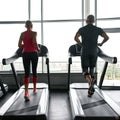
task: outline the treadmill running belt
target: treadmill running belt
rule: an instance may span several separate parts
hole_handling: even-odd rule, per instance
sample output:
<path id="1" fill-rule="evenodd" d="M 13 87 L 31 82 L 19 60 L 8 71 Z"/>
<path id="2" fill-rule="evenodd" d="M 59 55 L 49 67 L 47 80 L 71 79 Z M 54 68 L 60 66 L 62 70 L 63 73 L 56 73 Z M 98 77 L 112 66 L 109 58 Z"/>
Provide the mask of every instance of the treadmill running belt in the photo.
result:
<path id="1" fill-rule="evenodd" d="M 106 117 L 116 117 L 117 115 L 112 109 L 100 95 L 96 92 L 94 93 L 92 97 L 88 97 L 87 95 L 88 89 L 76 89 L 76 92 L 79 99 L 82 107 L 87 118 L 87 116 L 91 117 L 89 116 L 94 117 L 92 116 L 97 117 L 101 116 Z"/>
<path id="2" fill-rule="evenodd" d="M 38 107 L 39 102 L 41 95 L 43 89 L 38 89 L 36 94 L 33 93 L 32 89 L 29 89 L 30 101 L 26 102 L 25 103 L 24 96 L 24 92 L 22 92 L 18 98 L 8 110 L 5 114 L 5 116 L 10 115 L 27 115 L 25 114 L 30 115 L 35 115 Z"/>

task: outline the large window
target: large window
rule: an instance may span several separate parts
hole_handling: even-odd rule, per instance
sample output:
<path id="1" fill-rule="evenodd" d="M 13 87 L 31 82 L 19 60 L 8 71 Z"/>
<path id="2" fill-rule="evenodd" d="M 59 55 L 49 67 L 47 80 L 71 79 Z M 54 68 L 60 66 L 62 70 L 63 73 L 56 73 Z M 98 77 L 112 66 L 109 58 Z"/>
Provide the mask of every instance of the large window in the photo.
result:
<path id="1" fill-rule="evenodd" d="M 30 4 L 29 8 L 30 6 L 30 12 L 29 10 L 30 14 L 29 12 L 31 20 L 39 20 L 40 22 L 41 18 L 41 0 L 31 0 Z M 39 29 L 38 28 L 38 30 L 39 30 Z"/>
<path id="2" fill-rule="evenodd" d="M 120 10 L 119 3 L 120 5 L 120 1 L 118 0 L 96 0 L 97 2 L 97 17 L 100 18 L 111 18 L 120 17 L 120 12 L 117 12 Z"/>
<path id="3" fill-rule="evenodd" d="M 111 56 L 116 56 L 118 59 L 117 70 L 119 70 L 118 64 L 120 60 L 119 49 L 119 43 L 120 33 L 119 29 L 116 31 L 115 30 L 120 27 L 120 17 L 119 8 L 120 0 L 0 0 L 0 36 L 1 40 L 0 49 L 0 59 L 9 57 L 14 54 L 14 53 L 18 47 L 17 46 L 20 33 L 25 30 L 24 24 L 26 20 L 30 19 L 33 23 L 33 30 L 37 32 L 37 40 L 39 44 L 43 44 L 48 47 L 49 52 L 50 64 L 50 72 L 67 72 L 68 68 L 68 50 L 71 45 L 76 43 L 74 40 L 74 36 L 79 28 L 86 24 L 85 21 L 85 17 L 87 14 L 91 14 L 95 15 L 96 20 L 94 25 L 104 28 L 108 33 L 110 40 L 100 48 L 106 53 Z M 72 66 L 72 72 L 81 72 L 80 58 L 75 58 L 74 57 L 75 61 Z M 39 63 L 38 72 L 46 72 L 44 59 L 39 58 Z M 23 70 L 22 59 L 20 59 L 15 62 L 17 70 Z M 10 70 L 10 67 L 6 66 L 3 67 L 1 62 L 0 70 Z M 100 60 L 99 59 L 100 64 L 97 68 L 101 70 L 101 62 L 105 62 Z M 99 42 L 101 39 L 99 37 Z"/>

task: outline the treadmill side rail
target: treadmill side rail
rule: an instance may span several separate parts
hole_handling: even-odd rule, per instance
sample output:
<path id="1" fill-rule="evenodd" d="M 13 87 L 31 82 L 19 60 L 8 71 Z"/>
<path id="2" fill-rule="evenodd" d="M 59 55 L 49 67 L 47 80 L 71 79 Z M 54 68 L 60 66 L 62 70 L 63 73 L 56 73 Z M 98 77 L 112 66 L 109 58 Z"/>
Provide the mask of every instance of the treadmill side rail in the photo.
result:
<path id="1" fill-rule="evenodd" d="M 107 95 L 106 96 L 106 92 L 105 94 L 101 89 L 97 88 L 96 91 L 107 103 L 113 110 L 114 111 L 118 114 L 119 117 L 120 115 L 120 106 L 116 105 L 118 104 L 116 103 Z"/>
<path id="2" fill-rule="evenodd" d="M 43 89 L 43 90 L 40 101 L 39 100 L 38 108 L 36 114 L 36 115 L 40 116 L 39 115 L 44 117 L 44 119 L 48 119 L 46 117 L 48 116 L 48 112 L 49 100 L 49 90 L 47 89 Z"/>
<path id="3" fill-rule="evenodd" d="M 19 96 L 23 91 L 25 89 L 19 89 L 19 90 L 15 92 L 12 96 L 0 109 L 0 116 L 3 116 L 12 104 L 16 101 Z"/>
<path id="4" fill-rule="evenodd" d="M 70 99 L 72 111 L 73 117 L 74 118 L 77 116 L 85 117 L 85 115 L 82 107 L 76 92 L 75 89 L 70 89 L 70 94 L 69 92 L 70 96 Z"/>

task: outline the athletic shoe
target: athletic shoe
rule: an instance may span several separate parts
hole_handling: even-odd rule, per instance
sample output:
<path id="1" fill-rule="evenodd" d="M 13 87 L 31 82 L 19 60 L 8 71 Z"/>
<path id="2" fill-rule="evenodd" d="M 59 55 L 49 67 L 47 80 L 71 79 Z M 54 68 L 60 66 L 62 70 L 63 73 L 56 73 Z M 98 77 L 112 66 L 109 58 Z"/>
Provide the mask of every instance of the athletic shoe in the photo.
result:
<path id="1" fill-rule="evenodd" d="M 88 97 L 91 97 L 94 93 L 95 92 L 94 85 L 96 82 L 95 78 L 94 80 L 93 78 L 90 86 L 88 90 Z"/>
<path id="2" fill-rule="evenodd" d="M 29 94 L 27 92 L 24 97 L 25 101 L 25 102 L 30 101 Z"/>
<path id="3" fill-rule="evenodd" d="M 33 93 L 37 93 L 37 89 L 35 88 L 33 88 Z"/>

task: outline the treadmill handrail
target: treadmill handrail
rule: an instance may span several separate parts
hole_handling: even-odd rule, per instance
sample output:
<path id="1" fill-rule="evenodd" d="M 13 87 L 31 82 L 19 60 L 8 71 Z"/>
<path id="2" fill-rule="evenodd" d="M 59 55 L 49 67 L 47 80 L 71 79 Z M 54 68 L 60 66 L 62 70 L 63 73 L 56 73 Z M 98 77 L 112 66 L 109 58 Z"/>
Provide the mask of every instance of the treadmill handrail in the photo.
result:
<path id="1" fill-rule="evenodd" d="M 117 62 L 117 57 L 113 57 L 106 55 L 98 46 L 98 56 L 104 60 L 104 61 L 112 64 L 116 64 Z"/>
<path id="2" fill-rule="evenodd" d="M 14 55 L 8 58 L 4 58 L 2 59 L 2 63 L 3 65 L 7 65 L 12 63 L 20 57 L 22 57 L 22 48 L 18 48 Z M 40 46 L 40 51 L 38 52 L 38 56 L 41 57 L 48 57 L 48 50 L 46 46 L 38 44 L 39 48 Z"/>
<path id="3" fill-rule="evenodd" d="M 98 46 L 98 57 L 102 58 L 105 62 L 108 62 L 112 64 L 116 64 L 117 62 L 117 57 L 112 57 L 108 55 L 106 55 Z M 69 57 L 81 56 L 81 46 L 79 44 L 75 44 L 70 46 L 68 51 L 69 55 Z"/>

